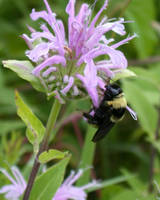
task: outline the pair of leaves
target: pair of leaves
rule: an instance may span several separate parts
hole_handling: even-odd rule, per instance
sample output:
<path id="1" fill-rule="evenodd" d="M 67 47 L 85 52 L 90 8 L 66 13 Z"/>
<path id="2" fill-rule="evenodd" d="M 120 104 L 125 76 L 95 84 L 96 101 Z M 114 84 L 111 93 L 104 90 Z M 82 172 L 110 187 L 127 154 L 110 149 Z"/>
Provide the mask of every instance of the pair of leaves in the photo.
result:
<path id="1" fill-rule="evenodd" d="M 46 172 L 41 175 L 36 179 L 33 187 L 31 192 L 30 199 L 31 200 L 51 200 L 56 192 L 57 190 L 60 186 L 63 180 L 66 167 L 70 159 L 70 156 L 67 156 L 67 157 L 58 163 L 49 168 Z"/>
<path id="2" fill-rule="evenodd" d="M 63 180 L 64 175 L 66 167 L 69 161 L 70 157 L 67 152 L 61 152 L 57 150 L 49 150 L 47 153 L 47 151 L 40 154 L 39 159 L 41 163 L 45 163 L 53 159 L 60 159 L 64 158 L 64 159 L 50 168 L 44 173 L 37 178 L 33 187 L 30 198 L 32 200 L 51 200 L 53 197 L 55 193 L 60 186 Z M 42 141 L 45 130 L 44 126 L 43 125 L 39 119 L 35 116 L 31 110 L 23 101 L 17 91 L 16 94 L 16 103 L 18 110 L 18 114 L 25 123 L 27 127 L 27 137 L 34 147 L 34 151 L 38 152 L 39 143 Z"/>
<path id="3" fill-rule="evenodd" d="M 16 104 L 18 109 L 17 112 L 21 119 L 23 120 L 27 127 L 26 135 L 31 144 L 33 144 L 35 154 L 36 153 L 37 153 L 39 148 L 39 144 L 40 144 L 43 138 L 45 132 L 45 128 L 40 120 L 36 117 L 32 111 L 24 102 L 20 96 L 17 91 L 15 92 Z M 39 159 L 41 163 L 45 163 L 51 160 L 56 159 L 61 159 L 65 157 L 68 153 L 69 152 L 61 152 L 57 150 L 52 149 L 47 152 L 48 151 L 46 151 L 40 154 Z"/>

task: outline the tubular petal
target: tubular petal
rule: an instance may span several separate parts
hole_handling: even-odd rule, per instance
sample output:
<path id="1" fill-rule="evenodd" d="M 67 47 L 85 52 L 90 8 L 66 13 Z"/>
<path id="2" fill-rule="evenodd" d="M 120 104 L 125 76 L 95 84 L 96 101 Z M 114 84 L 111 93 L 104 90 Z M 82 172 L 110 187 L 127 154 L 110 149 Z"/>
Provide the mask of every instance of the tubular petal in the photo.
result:
<path id="1" fill-rule="evenodd" d="M 136 37 L 137 37 L 137 34 L 134 34 L 134 35 L 127 38 L 123 40 L 122 40 L 119 42 L 111 46 L 111 47 L 115 49 L 124 44 Z"/>
<path id="2" fill-rule="evenodd" d="M 66 95 L 66 94 L 70 89 L 73 85 L 74 81 L 74 78 L 72 77 L 70 77 L 67 85 L 63 90 L 62 88 L 61 93 L 65 95 Z"/>
<path id="3" fill-rule="evenodd" d="M 49 68 L 44 72 L 43 73 L 42 75 L 45 77 L 47 77 L 51 72 L 55 72 L 56 71 L 56 67 L 53 67 L 53 66 Z"/>
<path id="4" fill-rule="evenodd" d="M 66 65 L 66 61 L 64 57 L 58 55 L 54 55 L 56 56 L 53 56 L 49 58 L 35 68 L 32 72 L 34 75 L 39 76 L 41 69 L 42 71 L 45 67 L 55 64 L 62 64 L 64 67 Z"/>

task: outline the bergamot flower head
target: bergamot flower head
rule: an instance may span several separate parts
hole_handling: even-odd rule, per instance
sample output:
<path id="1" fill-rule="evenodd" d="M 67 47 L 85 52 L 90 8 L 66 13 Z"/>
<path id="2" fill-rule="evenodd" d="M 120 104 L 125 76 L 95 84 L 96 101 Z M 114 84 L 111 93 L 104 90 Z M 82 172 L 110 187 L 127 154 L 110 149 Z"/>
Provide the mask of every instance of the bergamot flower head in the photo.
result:
<path id="1" fill-rule="evenodd" d="M 15 166 L 11 167 L 11 169 L 12 175 L 9 174 L 5 169 L 1 168 L 0 167 L 0 172 L 2 173 L 9 179 L 11 183 L 10 185 L 6 185 L 1 188 L 0 189 L 0 194 L 5 194 L 5 198 L 8 200 L 18 200 L 21 195 L 22 195 L 26 188 L 26 183 L 21 173 L 17 167 Z"/>
<path id="2" fill-rule="evenodd" d="M 26 51 L 26 54 L 31 61 L 35 63 L 35 67 L 32 73 L 34 75 L 39 79 L 48 96 L 55 95 L 61 102 L 67 97 L 71 98 L 74 97 L 82 97 L 87 92 L 91 99 L 95 107 L 98 107 L 99 101 L 98 89 L 103 89 L 106 84 L 104 80 L 101 76 L 101 73 L 107 77 L 112 78 L 118 70 L 122 70 L 127 68 L 127 61 L 123 53 L 116 49 L 136 36 L 134 35 L 115 43 L 113 38 L 108 38 L 108 32 L 112 31 L 121 36 L 125 35 L 126 33 L 124 25 L 125 22 L 123 18 L 116 20 L 112 19 L 110 20 L 105 16 L 98 24 L 98 20 L 103 11 L 107 8 L 108 0 L 105 0 L 102 7 L 95 16 L 92 16 L 92 12 L 91 8 L 88 4 L 84 3 L 77 14 L 75 12 L 75 0 L 69 0 L 68 4 L 66 8 L 66 12 L 68 15 L 68 31 L 65 31 L 64 25 L 61 20 L 56 18 L 56 14 L 52 12 L 47 0 L 43 0 L 46 7 L 46 11 L 36 11 L 33 8 L 31 15 L 31 19 L 35 21 L 41 18 L 44 22 L 40 27 L 40 31 L 36 31 L 32 27 L 28 27 L 31 32 L 30 37 L 25 34 L 22 36 L 30 49 Z M 97 58 L 102 55 L 106 56 L 106 59 L 97 61 Z M 68 32 L 68 38 L 66 35 Z"/>
<path id="3" fill-rule="evenodd" d="M 54 196 L 52 200 L 70 200 L 68 199 L 77 200 L 85 200 L 87 199 L 87 195 L 85 191 L 86 190 L 90 188 L 91 188 L 102 185 L 96 181 L 95 180 L 90 183 L 87 184 L 83 186 L 78 187 L 73 185 L 79 178 L 82 174 L 83 174 L 84 170 L 80 169 L 77 174 L 73 171 L 72 171 L 70 175 L 63 183 L 59 188 Z"/>

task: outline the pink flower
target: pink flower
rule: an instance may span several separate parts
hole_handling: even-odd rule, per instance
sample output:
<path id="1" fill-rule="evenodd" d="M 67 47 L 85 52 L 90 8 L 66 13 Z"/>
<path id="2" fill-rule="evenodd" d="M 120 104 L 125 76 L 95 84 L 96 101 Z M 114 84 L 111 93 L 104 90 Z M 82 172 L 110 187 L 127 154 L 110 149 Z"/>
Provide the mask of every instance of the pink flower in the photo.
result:
<path id="1" fill-rule="evenodd" d="M 101 76 L 102 72 L 106 77 L 112 78 L 118 69 L 124 70 L 127 66 L 127 61 L 123 53 L 117 49 L 119 46 L 124 44 L 135 37 L 135 35 L 126 38 L 115 44 L 113 38 L 108 38 L 107 33 L 112 31 L 121 36 L 125 35 L 126 33 L 124 25 L 125 22 L 123 17 L 116 21 L 113 19 L 110 20 L 105 17 L 98 23 L 97 22 L 101 14 L 106 8 L 108 4 L 108 0 L 105 0 L 104 4 L 95 17 L 91 20 L 92 11 L 87 3 L 83 3 L 77 15 L 75 12 L 75 0 L 69 0 L 66 10 L 68 16 L 68 39 L 66 36 L 64 26 L 62 21 L 56 18 L 56 14 L 52 12 L 47 0 L 43 0 L 46 7 L 46 11 L 40 11 L 38 12 L 33 9 L 31 15 L 32 20 L 37 20 L 41 18 L 46 22 L 40 26 L 41 31 L 35 31 L 32 27 L 28 27 L 31 32 L 31 36 L 29 37 L 25 34 L 22 36 L 30 49 L 26 51 L 26 54 L 31 61 L 35 63 L 35 67 L 32 73 L 39 78 L 49 97 L 54 93 L 62 101 L 66 96 L 70 97 L 83 96 L 84 91 L 83 86 L 88 93 L 95 107 L 98 107 L 99 101 L 98 90 L 103 87 L 105 83 Z M 101 55 L 107 56 L 106 60 L 94 61 Z"/>
<path id="2" fill-rule="evenodd" d="M 15 167 L 11 167 L 11 169 L 13 177 L 4 169 L 2 168 L 0 168 L 0 172 L 1 172 L 9 179 L 12 184 L 3 186 L 4 187 L 0 188 L 0 194 L 5 194 L 5 198 L 8 200 L 18 200 L 19 198 L 23 193 L 26 188 L 26 183 L 23 177 L 17 167 L 13 166 Z"/>
<path id="3" fill-rule="evenodd" d="M 69 199 L 76 200 L 86 200 L 87 196 L 85 190 L 96 186 L 97 186 L 101 185 L 95 181 L 94 181 L 90 183 L 80 187 L 74 186 L 73 185 L 83 173 L 83 170 L 79 170 L 77 174 L 74 174 L 76 173 L 72 171 L 70 175 L 63 183 L 57 191 L 52 200 L 71 200 Z"/>

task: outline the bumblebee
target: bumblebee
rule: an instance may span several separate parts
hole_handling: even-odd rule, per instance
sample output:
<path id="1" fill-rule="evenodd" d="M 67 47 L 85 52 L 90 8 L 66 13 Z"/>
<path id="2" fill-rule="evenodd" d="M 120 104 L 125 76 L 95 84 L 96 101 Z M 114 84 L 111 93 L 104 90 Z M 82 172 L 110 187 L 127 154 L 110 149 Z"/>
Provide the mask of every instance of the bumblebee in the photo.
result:
<path id="1" fill-rule="evenodd" d="M 83 116 L 87 119 L 88 123 L 96 125 L 96 126 L 98 129 L 95 134 L 92 140 L 94 142 L 96 142 L 102 139 L 108 134 L 111 129 L 116 123 L 122 119 L 125 113 L 127 105 L 126 98 L 125 100 L 124 94 L 122 90 L 118 85 L 114 84 L 109 84 L 105 86 L 105 89 L 103 98 L 100 103 L 98 108 L 94 108 L 88 113 L 84 113 Z"/>

